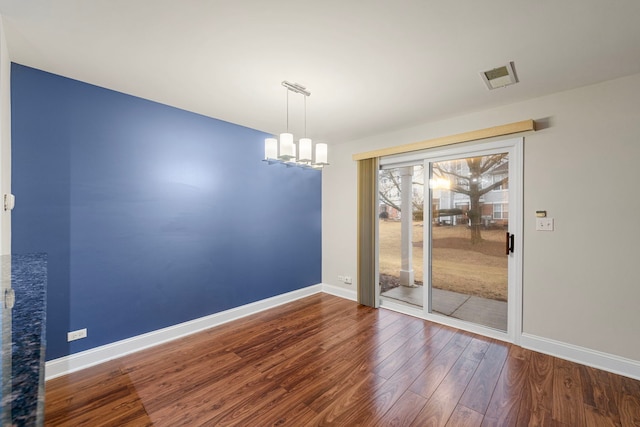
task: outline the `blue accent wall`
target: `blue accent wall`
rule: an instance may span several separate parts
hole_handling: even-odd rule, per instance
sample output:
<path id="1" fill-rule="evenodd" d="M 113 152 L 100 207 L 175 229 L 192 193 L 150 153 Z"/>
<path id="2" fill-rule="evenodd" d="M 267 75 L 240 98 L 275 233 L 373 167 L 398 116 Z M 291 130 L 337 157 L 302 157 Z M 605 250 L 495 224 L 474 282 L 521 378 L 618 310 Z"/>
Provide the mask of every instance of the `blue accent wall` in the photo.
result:
<path id="1" fill-rule="evenodd" d="M 12 184 L 17 203 L 12 215 L 12 249 L 14 253 L 48 253 L 47 361 L 312 285 L 321 282 L 321 174 L 317 171 L 261 163 L 265 133 L 12 63 Z M 88 327 L 88 338 L 67 344 L 66 332 Z"/>

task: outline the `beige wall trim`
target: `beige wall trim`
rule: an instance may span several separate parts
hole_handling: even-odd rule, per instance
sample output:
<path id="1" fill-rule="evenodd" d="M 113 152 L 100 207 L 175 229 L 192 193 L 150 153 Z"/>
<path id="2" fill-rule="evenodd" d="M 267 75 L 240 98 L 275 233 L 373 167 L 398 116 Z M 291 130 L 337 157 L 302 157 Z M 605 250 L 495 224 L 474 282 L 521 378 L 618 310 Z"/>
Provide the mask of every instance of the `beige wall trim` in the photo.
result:
<path id="1" fill-rule="evenodd" d="M 536 124 L 534 120 L 531 119 L 522 121 L 453 135 L 412 143 L 361 153 L 353 154 L 353 160 L 361 160 L 409 152 L 466 142 L 485 139 L 536 130 Z"/>

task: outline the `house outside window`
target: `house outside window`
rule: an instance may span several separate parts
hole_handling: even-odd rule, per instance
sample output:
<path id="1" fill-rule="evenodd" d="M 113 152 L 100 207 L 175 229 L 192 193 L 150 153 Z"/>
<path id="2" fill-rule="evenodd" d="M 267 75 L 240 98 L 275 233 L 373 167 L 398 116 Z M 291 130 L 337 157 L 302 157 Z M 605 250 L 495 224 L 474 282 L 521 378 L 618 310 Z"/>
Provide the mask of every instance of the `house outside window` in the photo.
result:
<path id="1" fill-rule="evenodd" d="M 507 174 L 497 174 L 493 175 L 493 183 L 499 182 L 505 178 L 509 177 L 508 176 Z M 493 189 L 492 191 L 496 191 L 507 190 L 508 188 L 508 180 L 502 184 Z"/>
<path id="2" fill-rule="evenodd" d="M 504 203 L 494 203 L 493 206 L 493 219 L 508 219 L 508 204 Z"/>

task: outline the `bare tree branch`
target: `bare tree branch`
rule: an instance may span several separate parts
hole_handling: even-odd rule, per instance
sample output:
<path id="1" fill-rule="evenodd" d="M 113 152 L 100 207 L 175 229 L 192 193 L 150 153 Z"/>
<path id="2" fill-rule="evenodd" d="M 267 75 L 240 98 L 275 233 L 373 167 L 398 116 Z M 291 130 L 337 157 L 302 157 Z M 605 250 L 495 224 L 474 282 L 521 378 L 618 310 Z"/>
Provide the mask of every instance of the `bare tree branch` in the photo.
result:
<path id="1" fill-rule="evenodd" d="M 401 208 L 396 201 L 402 195 L 401 181 L 400 177 L 394 173 L 394 170 L 382 170 L 380 176 L 381 178 L 379 192 L 380 200 L 385 204 L 401 212 Z M 414 212 L 419 212 L 423 211 L 423 199 L 412 195 L 412 207 Z M 417 181 L 412 181 L 412 186 L 423 186 L 424 183 Z M 422 168 L 418 168 L 417 173 L 420 173 Z M 386 185 L 382 182 L 386 180 Z"/>
<path id="2" fill-rule="evenodd" d="M 394 208 L 400 212 L 401 210 L 401 208 L 397 205 L 384 194 L 382 193 L 380 193 L 380 197 L 382 198 L 383 202 L 389 206 Z"/>

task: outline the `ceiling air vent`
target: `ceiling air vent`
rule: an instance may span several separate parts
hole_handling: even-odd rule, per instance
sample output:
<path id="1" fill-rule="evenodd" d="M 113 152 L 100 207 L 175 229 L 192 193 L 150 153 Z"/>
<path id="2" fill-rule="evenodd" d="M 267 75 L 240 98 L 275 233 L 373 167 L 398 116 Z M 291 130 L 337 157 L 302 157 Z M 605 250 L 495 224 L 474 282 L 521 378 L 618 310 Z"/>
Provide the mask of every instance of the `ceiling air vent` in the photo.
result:
<path id="1" fill-rule="evenodd" d="M 499 67 L 486 71 L 480 73 L 483 80 L 487 86 L 490 90 L 494 89 L 508 86 L 517 83 L 518 81 L 513 68 L 513 61 L 503 66 Z"/>

